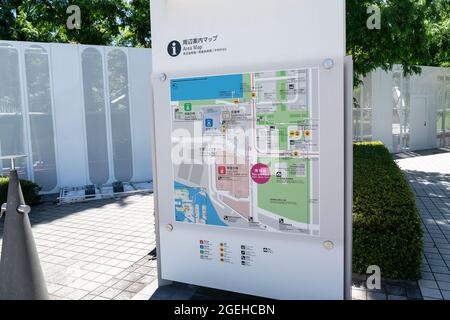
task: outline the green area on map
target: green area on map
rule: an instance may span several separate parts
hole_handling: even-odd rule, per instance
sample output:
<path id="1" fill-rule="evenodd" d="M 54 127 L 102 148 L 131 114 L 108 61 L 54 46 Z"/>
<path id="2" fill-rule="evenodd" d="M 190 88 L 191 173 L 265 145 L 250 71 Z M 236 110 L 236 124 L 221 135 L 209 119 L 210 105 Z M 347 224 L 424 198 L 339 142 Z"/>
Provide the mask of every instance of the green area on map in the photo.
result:
<path id="1" fill-rule="evenodd" d="M 267 211 L 275 213 L 280 216 L 298 222 L 308 224 L 310 223 L 310 204 L 309 200 L 310 180 L 310 162 L 308 159 L 292 158 L 279 158 L 280 165 L 285 167 L 287 175 L 281 177 L 277 177 L 277 169 L 269 164 L 275 160 L 272 158 L 260 158 L 257 162 L 267 164 L 271 169 L 271 178 L 268 183 L 258 185 L 257 189 L 258 193 L 258 207 Z M 300 166 L 304 166 L 305 170 L 304 176 L 299 176 L 296 169 Z"/>

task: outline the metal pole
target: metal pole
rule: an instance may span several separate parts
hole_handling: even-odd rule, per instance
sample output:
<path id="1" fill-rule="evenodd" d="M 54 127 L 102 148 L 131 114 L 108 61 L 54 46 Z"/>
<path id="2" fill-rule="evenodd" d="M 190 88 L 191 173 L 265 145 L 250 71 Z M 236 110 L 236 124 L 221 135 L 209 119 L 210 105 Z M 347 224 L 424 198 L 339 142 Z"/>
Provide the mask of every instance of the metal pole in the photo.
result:
<path id="1" fill-rule="evenodd" d="M 0 263 L 0 300 L 44 300 L 48 299 L 48 293 L 44 277 L 32 232 L 30 221 L 28 215 L 31 210 L 25 203 L 23 196 L 17 171 L 15 167 L 14 159 L 19 157 L 11 157 L 12 165 L 9 182 L 8 190 L 7 203 L 2 205 L 1 210 L 1 214 L 5 213 L 4 231 L 2 249 Z"/>
<path id="2" fill-rule="evenodd" d="M 352 252 L 353 230 L 353 176 L 353 118 L 353 61 L 351 56 L 347 56 L 345 60 L 345 131 L 344 147 L 345 153 L 345 214 L 344 235 L 345 239 L 344 254 L 344 259 L 345 263 L 344 268 L 344 297 L 347 301 L 352 299 Z"/>

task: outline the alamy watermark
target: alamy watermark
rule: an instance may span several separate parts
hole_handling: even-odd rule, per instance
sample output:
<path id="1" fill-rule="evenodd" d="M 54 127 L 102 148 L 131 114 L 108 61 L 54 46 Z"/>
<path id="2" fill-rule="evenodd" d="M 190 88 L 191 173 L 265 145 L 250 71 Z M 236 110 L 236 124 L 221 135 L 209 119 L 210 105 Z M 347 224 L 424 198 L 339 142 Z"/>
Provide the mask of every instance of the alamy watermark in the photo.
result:
<path id="1" fill-rule="evenodd" d="M 367 268 L 366 274 L 368 275 L 367 280 L 367 289 L 372 290 L 380 290 L 381 288 L 381 271 L 380 267 L 376 265 L 372 265 Z"/>
<path id="2" fill-rule="evenodd" d="M 374 4 L 367 7 L 367 14 L 371 14 L 370 15 L 366 22 L 366 25 L 369 30 L 381 30 L 381 10 L 379 6 Z M 66 25 L 69 30 L 75 30 L 73 29 L 81 30 L 81 10 L 79 6 L 75 5 L 71 5 L 67 8 L 66 13 L 71 15 L 67 19 Z"/>
<path id="3" fill-rule="evenodd" d="M 71 5 L 67 8 L 66 13 L 71 15 L 67 18 L 66 26 L 67 25 L 68 30 L 73 30 L 75 29 L 80 30 L 81 28 L 81 10 L 79 6 L 75 5 Z"/>
<path id="4" fill-rule="evenodd" d="M 371 14 L 367 20 L 366 24 L 368 29 L 371 30 L 380 30 L 381 28 L 381 11 L 379 6 L 375 5 L 370 5 L 367 9 L 367 14 Z"/>

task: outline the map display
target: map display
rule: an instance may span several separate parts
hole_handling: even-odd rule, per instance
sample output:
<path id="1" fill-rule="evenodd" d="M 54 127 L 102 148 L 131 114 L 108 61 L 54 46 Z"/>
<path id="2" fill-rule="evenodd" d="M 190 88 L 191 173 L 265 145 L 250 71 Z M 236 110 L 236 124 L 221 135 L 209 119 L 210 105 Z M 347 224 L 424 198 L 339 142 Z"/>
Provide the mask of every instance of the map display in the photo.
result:
<path id="1" fill-rule="evenodd" d="M 172 143 L 172 155 L 174 178 L 174 213 L 176 222 L 226 227 L 243 228 L 317 236 L 321 235 L 318 206 L 319 136 L 317 103 L 312 103 L 318 91 L 312 77 L 313 69 L 296 69 L 178 79 L 171 80 Z"/>

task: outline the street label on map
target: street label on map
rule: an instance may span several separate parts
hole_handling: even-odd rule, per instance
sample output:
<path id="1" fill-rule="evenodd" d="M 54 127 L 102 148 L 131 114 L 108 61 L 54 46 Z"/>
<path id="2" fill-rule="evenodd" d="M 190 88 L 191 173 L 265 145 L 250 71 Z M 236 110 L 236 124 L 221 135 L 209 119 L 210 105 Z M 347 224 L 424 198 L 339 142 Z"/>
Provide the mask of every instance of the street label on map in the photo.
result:
<path id="1" fill-rule="evenodd" d="M 225 227 L 242 228 L 316 236 L 320 235 L 318 204 L 319 123 L 317 105 L 312 103 L 315 83 L 311 80 L 312 69 L 297 69 L 177 79 L 171 80 L 172 144 L 172 157 L 175 181 L 174 186 L 175 221 L 182 223 L 201 224 Z"/>

